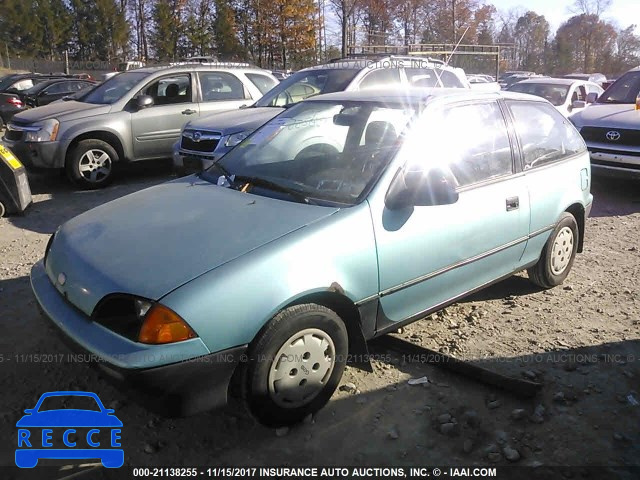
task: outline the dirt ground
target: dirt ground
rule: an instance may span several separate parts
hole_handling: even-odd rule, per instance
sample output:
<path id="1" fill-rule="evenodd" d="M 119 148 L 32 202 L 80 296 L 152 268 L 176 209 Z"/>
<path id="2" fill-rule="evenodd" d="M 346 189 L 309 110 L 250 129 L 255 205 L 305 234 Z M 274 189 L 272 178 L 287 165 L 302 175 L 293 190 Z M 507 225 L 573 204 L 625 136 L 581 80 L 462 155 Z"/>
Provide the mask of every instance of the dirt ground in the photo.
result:
<path id="1" fill-rule="evenodd" d="M 60 223 L 96 205 L 172 178 L 169 169 L 159 167 L 152 171 L 134 171 L 104 191 L 82 192 L 73 190 L 63 179 L 55 176 L 31 176 L 34 204 L 25 215 L 0 219 L 0 465 L 14 465 L 13 453 L 17 442 L 15 423 L 43 392 L 54 390 L 86 390 L 96 392 L 124 423 L 122 435 L 126 464 L 139 466 L 304 465 L 419 465 L 640 466 L 640 208 L 640 182 L 598 179 L 592 188 L 596 201 L 587 228 L 584 254 L 578 256 L 566 285 L 544 292 L 530 285 L 524 272 L 402 330 L 395 336 L 506 375 L 542 383 L 542 391 L 533 398 L 524 398 L 423 361 L 422 357 L 390 350 L 385 340 L 370 343 L 371 352 L 375 357 L 373 374 L 348 367 L 340 390 L 316 417 L 288 430 L 267 429 L 241 414 L 236 407 L 187 418 L 165 419 L 148 412 L 102 378 L 97 371 L 81 363 L 60 362 L 41 363 L 20 354 L 55 354 L 68 352 L 38 314 L 28 280 L 31 264 L 42 257 L 48 237 Z M 62 478 L 76 469 L 51 472 L 52 478 Z M 410 386 L 408 380 L 426 376 L 429 382 Z"/>

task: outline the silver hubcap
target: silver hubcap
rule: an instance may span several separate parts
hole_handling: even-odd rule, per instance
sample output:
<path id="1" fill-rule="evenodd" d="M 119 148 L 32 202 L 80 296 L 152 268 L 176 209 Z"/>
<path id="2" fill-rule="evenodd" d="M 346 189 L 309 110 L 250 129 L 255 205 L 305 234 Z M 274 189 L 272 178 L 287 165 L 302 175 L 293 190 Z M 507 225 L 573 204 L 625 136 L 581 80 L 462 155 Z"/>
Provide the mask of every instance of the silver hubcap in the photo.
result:
<path id="1" fill-rule="evenodd" d="M 574 239 L 573 232 L 569 227 L 563 227 L 558 233 L 554 241 L 553 250 L 551 257 L 551 271 L 556 275 L 560 274 L 567 268 L 573 252 L 573 243 Z"/>
<path id="2" fill-rule="evenodd" d="M 80 174 L 88 181 L 92 183 L 98 183 L 102 181 L 110 175 L 112 167 L 112 162 L 110 156 L 102 150 L 98 149 L 91 149 L 84 153 L 80 159 L 79 166 Z"/>
<path id="3" fill-rule="evenodd" d="M 324 331 L 317 329 L 306 329 L 291 336 L 282 346 L 275 357 L 269 373 L 268 384 L 270 395 L 274 402 L 280 406 L 288 408 L 295 408 L 307 403 L 319 394 L 326 385 L 332 373 L 335 363 L 335 346 L 330 336 Z"/>

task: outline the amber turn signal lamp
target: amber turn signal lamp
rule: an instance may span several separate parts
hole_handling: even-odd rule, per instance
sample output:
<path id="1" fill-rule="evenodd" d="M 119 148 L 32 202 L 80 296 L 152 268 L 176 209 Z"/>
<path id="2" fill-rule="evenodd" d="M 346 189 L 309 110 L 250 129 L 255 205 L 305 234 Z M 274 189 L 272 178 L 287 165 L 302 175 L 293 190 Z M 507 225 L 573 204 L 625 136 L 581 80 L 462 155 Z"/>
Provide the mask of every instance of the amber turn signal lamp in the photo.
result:
<path id="1" fill-rule="evenodd" d="M 143 343 L 152 344 L 161 344 L 172 343 L 197 337 L 194 331 L 187 325 L 185 321 L 174 312 L 168 308 L 159 304 L 155 304 L 146 315 L 138 336 L 138 341 Z"/>

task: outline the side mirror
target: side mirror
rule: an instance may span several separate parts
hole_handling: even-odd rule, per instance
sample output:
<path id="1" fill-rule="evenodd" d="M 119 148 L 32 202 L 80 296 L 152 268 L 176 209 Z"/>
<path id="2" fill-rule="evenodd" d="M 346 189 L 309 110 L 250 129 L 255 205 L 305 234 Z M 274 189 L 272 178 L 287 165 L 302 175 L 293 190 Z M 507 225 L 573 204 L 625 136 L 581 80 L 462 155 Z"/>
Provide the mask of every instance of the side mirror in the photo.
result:
<path id="1" fill-rule="evenodd" d="M 115 412 L 115 410 L 113 409 L 106 409 L 105 408 L 104 413 L 109 414 L 111 414 Z"/>
<path id="2" fill-rule="evenodd" d="M 24 412 L 26 414 L 30 414 L 34 413 L 34 409 L 25 409 Z"/>
<path id="3" fill-rule="evenodd" d="M 587 106 L 587 102 L 578 100 L 574 100 L 571 105 L 571 109 L 582 109 L 586 107 Z"/>
<path id="4" fill-rule="evenodd" d="M 385 197 L 385 204 L 388 209 L 395 210 L 416 206 L 424 206 L 447 205 L 457 202 L 459 195 L 455 188 L 455 180 L 440 169 L 434 169 L 427 172 L 423 170 L 406 170 L 402 168 L 395 176 Z"/>
<path id="5" fill-rule="evenodd" d="M 137 97 L 136 104 L 136 105 L 139 110 L 150 107 L 154 104 L 154 98 L 148 95 L 141 95 Z"/>
<path id="6" fill-rule="evenodd" d="M 598 93 L 594 92 L 587 94 L 586 101 L 587 104 L 595 103 L 598 98 Z"/>

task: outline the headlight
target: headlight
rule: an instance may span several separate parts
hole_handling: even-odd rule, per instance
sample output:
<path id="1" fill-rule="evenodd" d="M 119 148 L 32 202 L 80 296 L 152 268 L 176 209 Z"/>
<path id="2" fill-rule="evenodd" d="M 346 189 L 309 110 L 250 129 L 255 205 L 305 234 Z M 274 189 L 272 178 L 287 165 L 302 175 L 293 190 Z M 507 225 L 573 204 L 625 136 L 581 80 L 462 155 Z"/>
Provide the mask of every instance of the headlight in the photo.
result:
<path id="1" fill-rule="evenodd" d="M 37 124 L 25 132 L 24 139 L 25 142 L 40 142 L 55 141 L 57 137 L 59 128 L 59 122 L 55 119 L 51 119 L 45 121 L 38 125 Z"/>
<path id="2" fill-rule="evenodd" d="M 243 131 L 245 132 L 240 132 L 235 134 L 229 135 L 227 139 L 224 144 L 227 147 L 234 147 L 247 137 L 253 132 L 249 131 Z"/>

